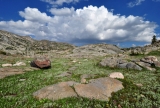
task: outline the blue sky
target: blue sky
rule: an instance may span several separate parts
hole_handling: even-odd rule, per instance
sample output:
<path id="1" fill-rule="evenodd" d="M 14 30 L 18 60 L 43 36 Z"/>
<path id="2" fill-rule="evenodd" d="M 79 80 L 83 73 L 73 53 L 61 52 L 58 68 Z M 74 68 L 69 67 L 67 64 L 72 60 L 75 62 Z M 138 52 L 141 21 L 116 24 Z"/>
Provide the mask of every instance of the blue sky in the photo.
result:
<path id="1" fill-rule="evenodd" d="M 150 43 L 153 35 L 157 35 L 157 39 L 160 39 L 160 19 L 159 21 L 160 15 L 160 0 L 0 0 L 0 29 L 8 31 L 19 35 L 24 36 L 28 35 L 33 37 L 38 40 L 45 39 L 53 41 L 63 42 L 67 42 L 76 45 L 81 45 L 97 43 L 103 43 L 114 44 L 121 47 L 142 46 Z"/>

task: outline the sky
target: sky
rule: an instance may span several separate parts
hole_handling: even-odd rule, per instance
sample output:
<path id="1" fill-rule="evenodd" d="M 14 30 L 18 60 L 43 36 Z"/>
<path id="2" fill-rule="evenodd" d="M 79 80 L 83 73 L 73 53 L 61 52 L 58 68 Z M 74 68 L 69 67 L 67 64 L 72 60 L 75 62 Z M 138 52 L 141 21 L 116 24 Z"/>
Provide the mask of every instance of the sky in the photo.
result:
<path id="1" fill-rule="evenodd" d="M 156 34 L 157 39 L 160 40 L 160 0 L 0 0 L 0 30 L 4 30 L 23 36 L 30 36 L 35 39 L 40 40 L 44 39 L 47 40 L 61 42 L 65 42 L 79 46 L 90 44 L 102 43 L 113 44 L 118 46 L 122 48 L 127 47 L 143 46 L 151 43 L 152 37 Z"/>

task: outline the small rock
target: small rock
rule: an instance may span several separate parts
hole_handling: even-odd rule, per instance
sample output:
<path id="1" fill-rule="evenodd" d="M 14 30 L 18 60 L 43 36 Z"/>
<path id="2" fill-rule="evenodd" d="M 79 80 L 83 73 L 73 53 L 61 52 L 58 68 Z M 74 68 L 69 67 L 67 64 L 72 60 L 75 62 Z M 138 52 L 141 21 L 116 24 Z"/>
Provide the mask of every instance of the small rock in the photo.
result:
<path id="1" fill-rule="evenodd" d="M 72 75 L 72 72 L 66 72 L 62 73 L 59 75 L 55 77 L 67 77 Z"/>
<path id="2" fill-rule="evenodd" d="M 75 63 L 78 61 L 74 60 L 71 62 Z"/>
<path id="3" fill-rule="evenodd" d="M 87 83 L 87 80 L 85 79 L 81 79 L 81 84 L 83 84 Z"/>
<path id="4" fill-rule="evenodd" d="M 140 87 L 144 86 L 140 83 L 136 84 L 136 86 Z"/>
<path id="5" fill-rule="evenodd" d="M 109 77 L 113 78 L 117 78 L 124 79 L 124 77 L 122 73 L 118 72 L 114 72 L 110 74 Z"/>
<path id="6" fill-rule="evenodd" d="M 120 63 L 122 64 L 117 64 L 117 66 L 115 67 L 120 68 L 126 68 L 127 63 Z"/>
<path id="7" fill-rule="evenodd" d="M 8 63 L 6 64 L 2 64 L 2 67 L 11 67 L 13 65 Z"/>
<path id="8" fill-rule="evenodd" d="M 16 62 L 16 63 L 12 65 L 15 66 L 26 66 L 26 63 L 22 62 L 18 62 L 20 61 Z"/>
<path id="9" fill-rule="evenodd" d="M 77 67 L 72 67 L 67 70 L 72 71 L 73 71 L 77 69 Z"/>
<path id="10" fill-rule="evenodd" d="M 83 74 L 82 76 L 81 74 L 81 79 L 92 78 L 93 78 L 97 75 L 91 74 Z"/>
<path id="11" fill-rule="evenodd" d="M 27 79 L 21 79 L 18 81 L 25 81 Z"/>
<path id="12" fill-rule="evenodd" d="M 134 63 L 133 62 L 129 62 L 128 64 L 127 62 L 126 68 L 129 69 L 142 70 L 142 68 Z"/>

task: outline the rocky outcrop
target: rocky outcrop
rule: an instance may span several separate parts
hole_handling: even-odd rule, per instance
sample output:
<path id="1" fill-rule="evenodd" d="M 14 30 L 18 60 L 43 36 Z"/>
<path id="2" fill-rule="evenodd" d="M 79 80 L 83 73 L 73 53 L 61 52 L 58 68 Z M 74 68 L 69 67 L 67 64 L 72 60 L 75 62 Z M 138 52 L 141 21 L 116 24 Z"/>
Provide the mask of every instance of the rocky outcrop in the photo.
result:
<path id="1" fill-rule="evenodd" d="M 111 93 L 123 89 L 123 87 L 122 82 L 119 81 L 115 79 L 107 77 L 103 78 L 93 79 L 87 84 L 79 84 L 73 81 L 63 82 L 45 87 L 33 93 L 33 96 L 38 99 L 47 99 L 56 100 L 69 97 L 78 97 L 76 96 L 84 97 L 92 99 L 96 99 L 104 101 L 108 101 L 108 98 L 111 97 Z"/>
<path id="2" fill-rule="evenodd" d="M 122 89 L 123 87 L 122 83 L 119 81 L 118 80 L 107 77 L 105 78 L 100 78 L 91 80 L 90 83 L 86 84 L 78 84 L 74 86 L 75 90 L 79 96 L 88 98 L 92 99 L 96 99 L 104 101 L 108 101 L 108 98 L 111 97 L 111 93 L 113 92 L 117 92 L 117 91 Z"/>
<path id="3" fill-rule="evenodd" d="M 13 67 L 15 68 L 12 67 L 3 67 L 5 68 L 0 68 L 0 79 L 5 78 L 5 77 L 17 74 L 22 74 L 26 72 L 27 71 L 33 71 L 38 69 L 36 68 L 26 67 L 22 68 L 24 69 L 18 68 Z"/>
<path id="4" fill-rule="evenodd" d="M 136 64 L 132 62 L 128 62 L 127 60 L 121 58 L 113 57 L 108 57 L 110 58 L 106 58 L 102 60 L 101 61 L 99 64 L 101 66 L 105 67 L 120 68 L 133 69 L 138 70 L 142 70 L 142 68 L 137 65 Z"/>
<path id="5" fill-rule="evenodd" d="M 160 63 L 156 57 L 154 56 L 147 56 L 138 60 L 129 60 L 129 58 L 125 59 L 127 58 L 115 57 L 111 57 L 105 58 L 100 61 L 99 65 L 105 67 L 120 68 L 130 69 L 141 70 L 143 69 L 141 68 L 144 68 L 148 70 L 154 71 L 156 70 L 155 67 L 160 67 Z"/>
<path id="6" fill-rule="evenodd" d="M 71 56 L 80 57 L 85 57 L 89 56 L 87 57 L 94 56 L 103 56 L 107 55 L 116 54 L 123 53 L 123 51 L 121 49 L 114 45 L 104 44 L 89 44 L 91 45 L 87 45 L 79 47 L 78 47 L 73 50 L 73 54 L 69 55 Z"/>
<path id="7" fill-rule="evenodd" d="M 29 55 L 39 53 L 45 52 L 53 50 L 61 51 L 68 50 L 74 50 L 72 49 L 76 46 L 72 45 L 71 45 L 67 43 L 56 42 L 52 41 L 44 40 L 40 40 L 40 41 L 32 39 L 30 36 L 20 36 L 6 31 L 0 30 L 0 51 L 2 51 L 6 53 L 7 54 L 16 55 L 14 54 L 18 55 L 16 54 L 23 55 Z"/>
<path id="8" fill-rule="evenodd" d="M 160 40 L 159 40 L 153 44 L 142 46 L 144 47 L 136 46 L 138 47 L 124 48 L 122 49 L 129 54 L 134 55 L 143 54 L 147 54 L 152 51 L 156 51 L 160 49 Z"/>
<path id="9" fill-rule="evenodd" d="M 77 84 L 77 83 L 73 81 L 70 81 L 66 82 L 61 82 L 57 84 L 51 85 L 43 88 L 39 90 L 34 93 L 33 94 L 34 97 L 38 99 L 49 99 L 54 101 L 55 100 L 56 100 L 69 97 L 77 97 L 77 95 L 74 91 L 71 86 L 74 86 L 72 85 Z"/>

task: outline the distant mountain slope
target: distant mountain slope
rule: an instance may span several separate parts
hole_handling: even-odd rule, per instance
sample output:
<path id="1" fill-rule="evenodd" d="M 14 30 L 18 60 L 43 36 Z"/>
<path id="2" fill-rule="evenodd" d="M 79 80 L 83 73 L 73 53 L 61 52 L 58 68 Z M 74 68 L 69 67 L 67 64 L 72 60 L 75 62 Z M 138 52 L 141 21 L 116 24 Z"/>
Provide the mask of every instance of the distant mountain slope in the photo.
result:
<path id="1" fill-rule="evenodd" d="M 122 50 L 118 47 L 116 45 L 106 44 L 88 44 L 90 45 L 86 45 L 79 47 L 75 47 L 77 48 L 73 49 L 73 53 L 70 55 L 77 57 L 84 57 L 95 56 L 99 56 L 112 55 L 116 54 L 123 53 L 123 50 Z"/>
<path id="2" fill-rule="evenodd" d="M 42 40 L 40 41 L 32 39 L 30 36 L 20 36 L 6 31 L 0 30 L 0 50 L 4 51 L 11 54 L 22 54 L 22 55 L 26 54 L 27 51 L 43 51 L 58 50 L 58 51 L 65 50 L 71 50 L 76 46 L 67 43 L 55 42 L 54 41 Z"/>

